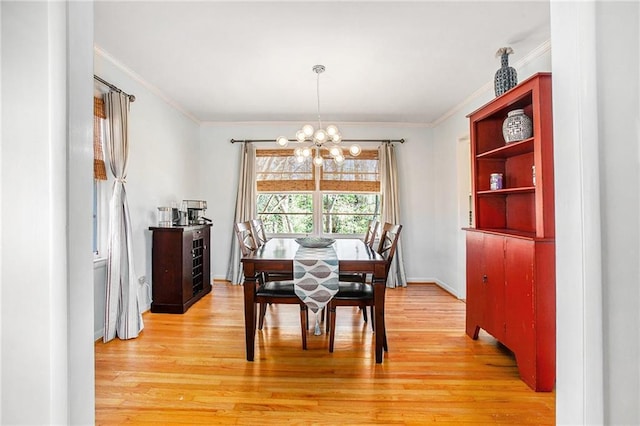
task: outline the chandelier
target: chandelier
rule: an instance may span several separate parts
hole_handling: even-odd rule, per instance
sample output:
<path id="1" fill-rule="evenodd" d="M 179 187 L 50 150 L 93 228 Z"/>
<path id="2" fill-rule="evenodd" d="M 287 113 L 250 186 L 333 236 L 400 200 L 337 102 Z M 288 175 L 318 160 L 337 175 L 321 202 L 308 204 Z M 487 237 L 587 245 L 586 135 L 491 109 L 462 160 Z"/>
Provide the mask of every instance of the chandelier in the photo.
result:
<path id="1" fill-rule="evenodd" d="M 293 143 L 297 145 L 294 149 L 294 156 L 298 162 L 303 162 L 313 155 L 313 162 L 316 166 L 321 167 L 323 163 L 322 150 L 326 149 L 337 164 L 341 164 L 345 160 L 343 149 L 340 144 L 343 139 L 338 128 L 332 124 L 323 129 L 320 113 L 320 103 L 319 84 L 320 74 L 325 71 L 325 65 L 316 65 L 311 68 L 317 75 L 317 104 L 318 124 L 317 128 L 310 124 L 303 125 L 301 129 L 297 131 Z M 349 152 L 351 156 L 358 156 L 361 151 L 361 146 L 354 144 L 349 147 Z M 286 147 L 290 141 L 286 136 L 281 136 L 276 139 L 276 143 L 281 147 Z"/>

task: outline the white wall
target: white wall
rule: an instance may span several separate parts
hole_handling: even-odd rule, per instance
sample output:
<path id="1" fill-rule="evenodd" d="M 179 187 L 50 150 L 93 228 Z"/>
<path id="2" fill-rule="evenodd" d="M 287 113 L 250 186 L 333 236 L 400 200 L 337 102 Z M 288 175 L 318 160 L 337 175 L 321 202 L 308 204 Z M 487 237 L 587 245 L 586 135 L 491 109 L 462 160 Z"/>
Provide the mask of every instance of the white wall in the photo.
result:
<path id="1" fill-rule="evenodd" d="M 557 264 L 557 372 L 556 419 L 559 424 L 600 424 L 623 425 L 640 424 L 640 286 L 640 64 L 640 5 L 636 2 L 551 2 L 554 87 L 554 119 L 556 194 Z"/>
<path id="2" fill-rule="evenodd" d="M 638 53 L 640 49 L 640 6 L 639 2 L 609 3 L 602 2 L 596 10 L 597 34 L 598 91 L 601 168 L 603 219 L 602 245 L 604 304 L 604 362 L 605 422 L 609 424 L 640 424 L 640 190 L 640 70 Z"/>
<path id="3" fill-rule="evenodd" d="M 184 199 L 203 199 L 199 177 L 199 125 L 171 105 L 160 96 L 158 90 L 148 85 L 133 72 L 98 49 L 94 57 L 94 73 L 127 93 L 135 95 L 136 99 L 130 106 L 129 131 L 129 157 L 126 189 L 132 223 L 134 262 L 136 278 L 145 277 L 145 284 L 140 286 L 139 293 L 143 311 L 150 308 L 149 292 L 152 279 L 151 266 L 151 232 L 148 227 L 157 225 L 157 206 L 170 206 L 172 202 L 179 202 Z M 95 288 L 95 337 L 101 337 L 104 325 L 103 314 L 104 304 L 102 300 L 105 293 L 103 269 L 97 264 Z M 109 90 L 102 85 L 97 85 L 104 91 Z"/>
<path id="4" fill-rule="evenodd" d="M 93 7 L 91 3 L 35 2 L 1 2 L 2 140 L 0 162 L 2 205 L 0 220 L 0 262 L 1 268 L 0 341 L 0 424 L 92 424 L 94 419 L 94 396 L 93 373 L 93 353 L 91 312 L 92 300 L 91 276 L 91 219 L 87 214 L 91 205 L 91 119 L 90 84 Z"/>
<path id="5" fill-rule="evenodd" d="M 409 281 L 432 281 L 435 277 L 431 274 L 434 268 L 431 237 L 435 223 L 432 219 L 432 199 L 437 183 L 430 178 L 429 170 L 434 160 L 432 152 L 431 129 L 419 127 L 384 126 L 378 125 L 367 126 L 336 123 L 347 139 L 406 139 L 405 143 L 396 145 L 398 161 L 402 221 L 404 229 L 401 239 L 407 276 Z M 230 243 L 233 237 L 233 223 L 240 158 L 240 144 L 231 144 L 230 139 L 274 139 L 280 135 L 295 135 L 297 125 L 269 124 L 206 125 L 202 126 L 200 138 L 201 180 L 204 185 L 203 192 L 209 203 L 208 216 L 213 219 L 212 240 L 212 274 L 217 279 L 225 279 L 229 260 Z M 256 146 L 265 148 L 275 147 L 275 143 L 262 143 Z"/>

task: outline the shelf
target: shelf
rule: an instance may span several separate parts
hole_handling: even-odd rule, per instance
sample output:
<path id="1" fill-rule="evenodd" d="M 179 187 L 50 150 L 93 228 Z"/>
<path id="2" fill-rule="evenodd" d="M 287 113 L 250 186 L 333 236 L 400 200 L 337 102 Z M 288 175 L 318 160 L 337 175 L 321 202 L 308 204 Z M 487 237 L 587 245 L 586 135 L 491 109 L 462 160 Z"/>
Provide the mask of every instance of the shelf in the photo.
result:
<path id="1" fill-rule="evenodd" d="M 467 231 L 479 232 L 492 234 L 504 236 L 508 236 L 526 239 L 536 239 L 535 232 L 528 232 L 511 229 L 503 228 L 463 228 Z"/>
<path id="2" fill-rule="evenodd" d="M 512 194 L 516 194 L 531 193 L 535 192 L 535 186 L 531 186 L 529 187 L 507 188 L 496 190 L 489 190 L 477 191 L 477 196 L 499 196 Z"/>
<path id="3" fill-rule="evenodd" d="M 529 153 L 534 151 L 534 137 L 516 142 L 512 142 L 498 148 L 485 152 L 477 154 L 477 159 L 502 159 L 524 154 Z"/>

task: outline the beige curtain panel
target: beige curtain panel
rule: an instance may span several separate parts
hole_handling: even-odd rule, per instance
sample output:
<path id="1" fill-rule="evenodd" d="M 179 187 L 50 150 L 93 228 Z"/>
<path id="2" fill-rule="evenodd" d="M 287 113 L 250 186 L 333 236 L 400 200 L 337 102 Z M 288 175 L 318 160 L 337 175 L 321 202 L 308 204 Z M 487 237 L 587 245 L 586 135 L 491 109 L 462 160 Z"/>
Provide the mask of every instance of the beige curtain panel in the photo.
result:
<path id="1" fill-rule="evenodd" d="M 397 162 L 394 147 L 392 143 L 383 143 L 379 148 L 380 169 L 381 181 L 381 221 L 396 224 L 402 224 L 400 216 L 398 193 L 398 177 Z M 407 283 L 403 261 L 401 242 L 401 237 L 397 245 L 396 252 L 389 271 L 387 281 L 387 287 L 406 287 Z"/>
<path id="2" fill-rule="evenodd" d="M 133 257 L 131 222 L 125 188 L 128 153 L 128 123 L 129 97 L 119 92 L 111 92 L 105 95 L 108 121 L 109 160 L 110 170 L 115 178 L 109 211 L 109 222 L 105 316 L 105 327 L 103 341 L 108 342 L 117 336 L 121 339 L 129 339 L 137 337 L 143 328 L 143 322 L 138 297 L 138 284 L 134 270 Z"/>
<path id="3" fill-rule="evenodd" d="M 256 172 L 255 168 L 256 152 L 255 147 L 250 143 L 244 142 L 240 154 L 240 172 L 238 180 L 238 185 L 234 218 L 234 222 L 230 227 L 232 230 L 235 223 L 248 221 L 256 216 L 256 198 L 257 194 L 256 185 Z M 230 260 L 228 267 L 226 278 L 233 284 L 243 284 L 243 274 L 241 262 L 241 252 L 239 244 L 234 231 L 232 233 Z"/>

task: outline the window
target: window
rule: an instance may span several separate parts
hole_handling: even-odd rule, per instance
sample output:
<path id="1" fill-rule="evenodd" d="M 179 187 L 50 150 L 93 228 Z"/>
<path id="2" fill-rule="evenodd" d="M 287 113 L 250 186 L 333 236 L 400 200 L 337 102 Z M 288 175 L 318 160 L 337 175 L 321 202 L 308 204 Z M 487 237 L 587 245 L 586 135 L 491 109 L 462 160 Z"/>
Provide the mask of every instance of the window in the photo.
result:
<path id="1" fill-rule="evenodd" d="M 378 218 L 380 209 L 380 199 L 379 194 L 361 194 L 357 193 L 339 194 L 334 193 L 330 194 L 322 193 L 322 232 L 325 234 L 358 234 L 366 232 L 369 221 Z"/>
<path id="2" fill-rule="evenodd" d="M 322 168 L 315 168 L 310 160 L 300 163 L 296 161 L 292 150 L 256 150 L 257 212 L 269 234 L 313 234 L 358 235 L 364 233 L 370 220 L 379 218 L 380 208 L 380 188 L 377 150 L 364 151 L 357 157 L 349 157 L 339 166 L 327 157 Z"/>
<path id="3" fill-rule="evenodd" d="M 106 244 L 107 222 L 108 213 L 107 209 L 108 203 L 106 199 L 107 195 L 106 186 L 107 178 L 103 147 L 105 138 L 106 114 L 105 115 L 104 101 L 100 98 L 94 97 L 94 136 L 93 140 L 94 156 L 94 174 L 93 197 L 93 251 L 95 259 L 103 257 L 106 252 Z"/>

